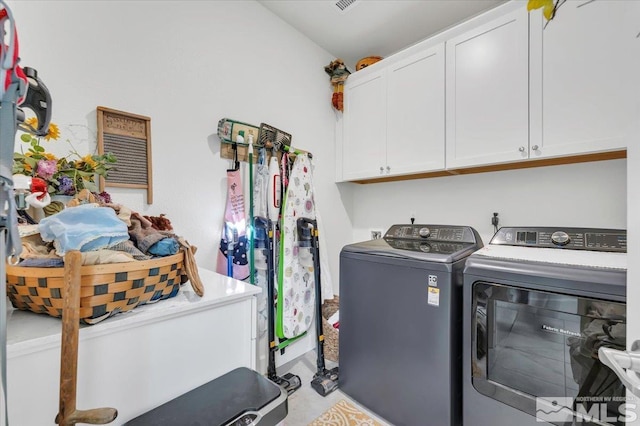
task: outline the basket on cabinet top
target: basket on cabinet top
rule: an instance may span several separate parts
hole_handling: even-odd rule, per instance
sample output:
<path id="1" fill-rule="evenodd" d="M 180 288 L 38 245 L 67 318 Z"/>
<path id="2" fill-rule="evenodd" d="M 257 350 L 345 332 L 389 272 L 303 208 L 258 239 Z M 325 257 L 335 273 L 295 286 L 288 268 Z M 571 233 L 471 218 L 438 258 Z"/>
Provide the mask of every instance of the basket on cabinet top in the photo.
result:
<path id="1" fill-rule="evenodd" d="M 129 311 L 140 305 L 156 302 L 176 296 L 182 283 L 186 281 L 183 263 L 184 256 L 182 250 L 178 254 L 144 261 L 86 266 L 81 267 L 80 321 L 86 324 L 95 324 L 117 313 Z M 47 314 L 58 318 L 62 316 L 64 289 L 64 268 L 48 268 L 26 267 L 7 265 L 7 294 L 13 306 L 17 309 Z"/>

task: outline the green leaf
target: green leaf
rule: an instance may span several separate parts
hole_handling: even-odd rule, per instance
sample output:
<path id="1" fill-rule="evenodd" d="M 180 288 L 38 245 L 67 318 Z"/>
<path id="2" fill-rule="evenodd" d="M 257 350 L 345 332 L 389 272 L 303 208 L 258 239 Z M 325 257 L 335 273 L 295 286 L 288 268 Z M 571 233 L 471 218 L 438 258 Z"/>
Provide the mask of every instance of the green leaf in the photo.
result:
<path id="1" fill-rule="evenodd" d="M 89 180 L 82 179 L 82 181 L 84 188 L 85 188 L 92 192 L 98 192 L 98 187 L 95 182 L 87 181 Z"/>
<path id="2" fill-rule="evenodd" d="M 31 141 L 31 135 L 24 133 L 26 134 L 22 134 L 20 138 L 23 142 L 28 143 Z"/>
<path id="3" fill-rule="evenodd" d="M 24 159 L 25 163 L 28 163 L 35 171 L 36 165 L 37 167 L 38 160 L 34 158 L 30 157 L 25 157 Z"/>
<path id="4" fill-rule="evenodd" d="M 43 146 L 36 145 L 34 147 L 33 145 L 33 150 L 37 152 L 41 153 L 45 151 L 45 148 L 41 147 Z"/>

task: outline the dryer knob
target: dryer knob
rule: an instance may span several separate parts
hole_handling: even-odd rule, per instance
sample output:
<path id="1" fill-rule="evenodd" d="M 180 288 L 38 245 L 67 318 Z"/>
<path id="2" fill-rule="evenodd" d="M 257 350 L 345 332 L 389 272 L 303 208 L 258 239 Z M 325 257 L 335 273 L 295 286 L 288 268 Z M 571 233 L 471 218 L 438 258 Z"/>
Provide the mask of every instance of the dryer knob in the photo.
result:
<path id="1" fill-rule="evenodd" d="M 429 228 L 425 227 L 419 229 L 419 235 L 424 238 L 428 238 L 431 234 Z"/>
<path id="2" fill-rule="evenodd" d="M 563 246 L 567 245 L 570 241 L 570 237 L 569 236 L 566 232 L 562 231 L 557 231 L 552 234 L 551 239 L 552 243 L 559 246 Z"/>

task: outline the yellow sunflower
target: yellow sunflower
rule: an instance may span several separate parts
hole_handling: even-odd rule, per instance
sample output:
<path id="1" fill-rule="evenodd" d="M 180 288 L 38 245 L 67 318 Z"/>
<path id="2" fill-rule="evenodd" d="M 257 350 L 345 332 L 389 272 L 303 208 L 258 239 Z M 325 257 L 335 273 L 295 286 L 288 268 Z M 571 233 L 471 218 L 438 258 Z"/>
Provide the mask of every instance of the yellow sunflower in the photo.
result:
<path id="1" fill-rule="evenodd" d="M 57 140 L 60 136 L 60 131 L 58 126 L 54 123 L 50 123 L 47 133 L 44 137 L 45 141 L 49 141 L 52 139 Z M 30 117 L 25 120 L 25 124 L 35 129 L 39 128 L 38 127 L 38 121 L 36 117 Z"/>
<path id="2" fill-rule="evenodd" d="M 36 128 L 37 128 L 38 122 L 38 121 L 36 117 L 28 117 L 30 118 L 25 119 L 25 124 L 31 127 Z"/>
<path id="3" fill-rule="evenodd" d="M 58 126 L 54 123 L 50 123 L 49 126 L 47 133 L 44 137 L 44 139 L 48 141 L 52 139 L 56 140 L 59 139 L 60 135 L 60 131 Z"/>
<path id="4" fill-rule="evenodd" d="M 58 159 L 54 154 L 46 152 L 46 153 L 43 154 L 46 159 L 49 160 L 55 160 L 57 161 Z"/>
<path id="5" fill-rule="evenodd" d="M 81 160 L 81 161 L 86 164 L 92 169 L 96 168 L 98 164 L 97 163 L 92 157 L 90 154 L 83 156 Z"/>

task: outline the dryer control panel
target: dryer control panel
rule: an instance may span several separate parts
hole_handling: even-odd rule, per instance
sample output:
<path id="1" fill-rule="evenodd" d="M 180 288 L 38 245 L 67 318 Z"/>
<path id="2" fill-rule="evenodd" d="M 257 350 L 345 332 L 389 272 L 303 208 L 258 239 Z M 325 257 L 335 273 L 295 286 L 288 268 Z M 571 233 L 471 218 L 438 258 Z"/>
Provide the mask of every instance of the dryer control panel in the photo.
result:
<path id="1" fill-rule="evenodd" d="M 626 230 L 591 228 L 563 228 L 541 227 L 506 227 L 499 229 L 489 244 L 533 247 L 537 247 L 614 252 L 627 253 L 627 235 Z"/>

